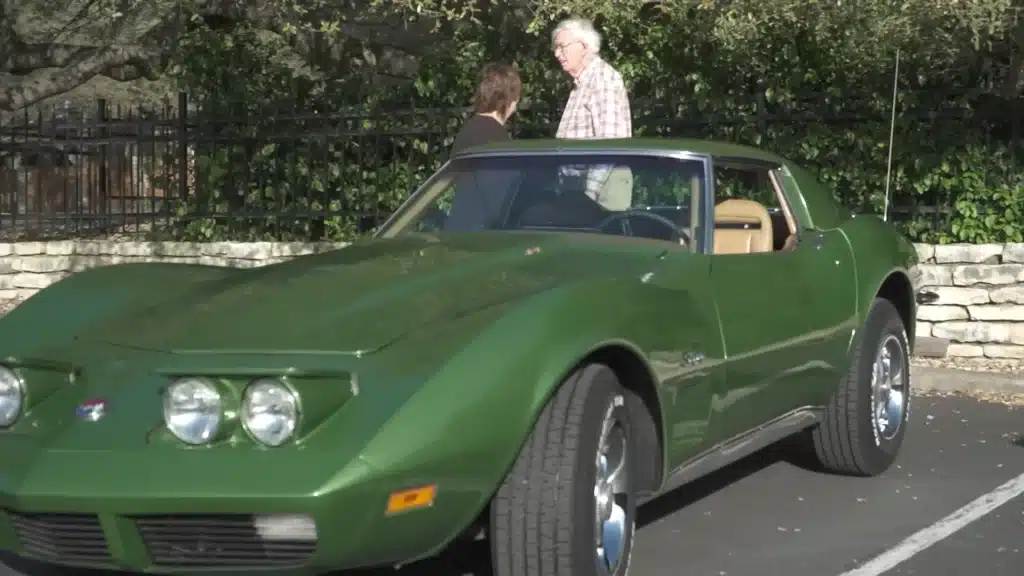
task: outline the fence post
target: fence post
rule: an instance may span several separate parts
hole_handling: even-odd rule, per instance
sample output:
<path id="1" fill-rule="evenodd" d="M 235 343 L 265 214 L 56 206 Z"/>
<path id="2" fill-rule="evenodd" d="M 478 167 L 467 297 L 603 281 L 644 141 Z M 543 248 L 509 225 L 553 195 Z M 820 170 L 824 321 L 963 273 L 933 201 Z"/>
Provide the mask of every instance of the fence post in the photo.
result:
<path id="1" fill-rule="evenodd" d="M 178 121 L 179 166 L 179 201 L 186 202 L 189 193 L 188 182 L 189 169 L 188 162 L 188 111 L 187 113 L 188 102 L 187 93 L 181 91 L 178 95 L 178 111 L 177 115 Z"/>
<path id="2" fill-rule="evenodd" d="M 98 207 L 104 226 L 109 225 L 109 208 L 108 155 L 110 151 L 109 142 L 109 131 L 107 113 L 107 100 L 100 97 L 97 101 L 97 118 L 99 122 L 99 144 L 98 149 L 100 154 L 98 170 Z M 77 223 L 76 229 L 82 225 L 81 219 Z"/>

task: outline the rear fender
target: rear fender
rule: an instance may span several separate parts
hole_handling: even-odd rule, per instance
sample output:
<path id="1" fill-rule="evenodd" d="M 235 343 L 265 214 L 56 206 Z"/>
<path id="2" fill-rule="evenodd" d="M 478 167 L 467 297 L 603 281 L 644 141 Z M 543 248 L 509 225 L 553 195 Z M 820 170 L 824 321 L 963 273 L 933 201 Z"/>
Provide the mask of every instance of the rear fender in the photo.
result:
<path id="1" fill-rule="evenodd" d="M 899 282 L 907 281 L 905 289 L 901 288 L 899 307 L 906 323 L 906 327 L 911 346 L 915 340 L 915 324 L 917 304 L 915 300 L 913 284 L 918 273 L 919 257 L 912 243 L 894 227 L 876 216 L 860 215 L 845 222 L 843 227 L 852 247 L 857 273 L 858 315 L 862 324 L 865 320 L 874 300 L 889 280 L 896 275 Z"/>

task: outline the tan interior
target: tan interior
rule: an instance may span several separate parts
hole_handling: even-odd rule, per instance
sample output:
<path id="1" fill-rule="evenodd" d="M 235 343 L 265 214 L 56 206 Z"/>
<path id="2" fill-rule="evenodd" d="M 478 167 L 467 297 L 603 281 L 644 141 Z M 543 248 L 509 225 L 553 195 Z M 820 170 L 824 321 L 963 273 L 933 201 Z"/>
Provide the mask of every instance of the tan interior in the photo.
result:
<path id="1" fill-rule="evenodd" d="M 715 207 L 714 216 L 716 227 L 714 231 L 714 254 L 735 254 L 765 252 L 773 252 L 773 230 L 771 218 L 767 209 L 759 203 L 751 200 L 732 198 L 724 201 Z M 742 225 L 744 228 L 718 228 L 718 224 Z M 754 227 L 759 225 L 759 229 Z"/>
<path id="2" fill-rule="evenodd" d="M 795 250 L 797 246 L 797 223 L 791 207 L 786 200 L 778 174 L 772 170 L 768 175 L 776 196 L 782 218 L 778 219 L 774 218 L 766 207 L 755 201 L 735 198 L 726 200 L 717 206 L 715 211 L 714 254 L 739 254 L 778 251 L 784 252 Z M 738 229 L 717 229 L 719 223 L 727 223 L 733 226 L 760 223 L 761 229 L 750 228 Z M 776 231 L 782 234 L 776 239 Z"/>

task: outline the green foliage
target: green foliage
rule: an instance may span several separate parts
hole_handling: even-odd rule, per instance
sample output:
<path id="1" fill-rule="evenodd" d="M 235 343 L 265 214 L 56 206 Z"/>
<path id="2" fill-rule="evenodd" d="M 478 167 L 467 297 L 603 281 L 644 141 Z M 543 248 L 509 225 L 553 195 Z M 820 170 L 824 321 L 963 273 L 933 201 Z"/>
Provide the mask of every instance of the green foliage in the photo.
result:
<path id="1" fill-rule="evenodd" d="M 940 243 L 957 242 L 1024 242 L 1024 175 L 1010 169 L 1014 161 L 1006 149 L 973 145 L 954 156 L 950 155 L 916 180 L 915 187 L 919 190 L 942 190 L 953 206 L 948 222 L 948 229 L 923 234 L 926 240 Z"/>
<path id="2" fill-rule="evenodd" d="M 386 90 L 366 90 L 367 79 L 358 67 L 348 67 L 331 76 L 301 73 L 279 58 L 285 44 L 281 37 L 269 37 L 256 28 L 239 27 L 227 34 L 198 25 L 182 42 L 177 79 L 189 91 L 192 142 L 196 156 L 190 170 L 195 182 L 191 196 L 175 208 L 172 232 L 175 238 L 197 241 L 211 241 L 226 238 L 252 241 L 278 239 L 353 239 L 381 221 L 436 164 L 428 159 L 437 150 L 416 137 L 381 140 L 376 134 L 406 128 L 401 118 L 388 118 L 381 113 L 393 104 Z"/>
<path id="3" fill-rule="evenodd" d="M 284 41 L 245 27 L 226 34 L 199 26 L 182 42 L 178 78 L 193 100 L 195 158 L 193 195 L 177 209 L 176 237 L 193 240 L 237 239 L 349 239 L 370 231 L 444 160 L 472 95 L 480 65 L 493 58 L 517 62 L 524 80 L 524 98 L 512 125 L 517 137 L 551 136 L 570 85 L 551 54 L 548 34 L 553 21 L 573 11 L 595 17 L 605 37 L 603 52 L 624 76 L 633 98 L 634 134 L 714 138 L 764 146 L 808 166 L 853 210 L 878 213 L 884 211 L 895 48 L 899 48 L 901 77 L 894 140 L 890 208 L 910 208 L 909 219 L 893 214 L 913 240 L 932 242 L 1019 242 L 1024 224 L 1024 178 L 1013 168 L 1020 151 L 972 112 L 1005 119 L 1006 113 L 981 102 L 976 90 L 983 59 L 995 60 L 1010 46 L 1006 36 L 1015 23 L 1007 0 L 970 0 L 952 5 L 942 0 L 759 3 L 752 0 L 669 0 L 656 6 L 640 1 L 484 3 L 455 0 L 402 0 L 376 5 L 380 11 L 436 20 L 438 36 L 456 48 L 425 56 L 412 83 L 384 84 L 364 67 L 373 46 L 338 41 L 342 61 L 302 71 L 281 60 Z M 319 24 L 331 36 L 337 20 Z"/>

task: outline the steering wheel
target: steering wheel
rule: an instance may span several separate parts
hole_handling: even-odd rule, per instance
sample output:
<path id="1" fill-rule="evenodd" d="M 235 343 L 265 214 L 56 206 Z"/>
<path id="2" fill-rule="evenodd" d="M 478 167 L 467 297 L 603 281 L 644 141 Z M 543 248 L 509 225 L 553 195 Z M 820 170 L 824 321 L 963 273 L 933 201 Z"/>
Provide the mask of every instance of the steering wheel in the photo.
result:
<path id="1" fill-rule="evenodd" d="M 673 222 L 667 218 L 658 214 L 642 209 L 634 209 L 621 212 L 616 212 L 602 220 L 597 226 L 597 228 L 603 230 L 615 222 L 633 217 L 644 217 L 668 228 L 669 232 L 667 240 L 671 242 L 689 244 L 690 238 Z M 624 232 L 628 224 L 621 226 Z"/>

